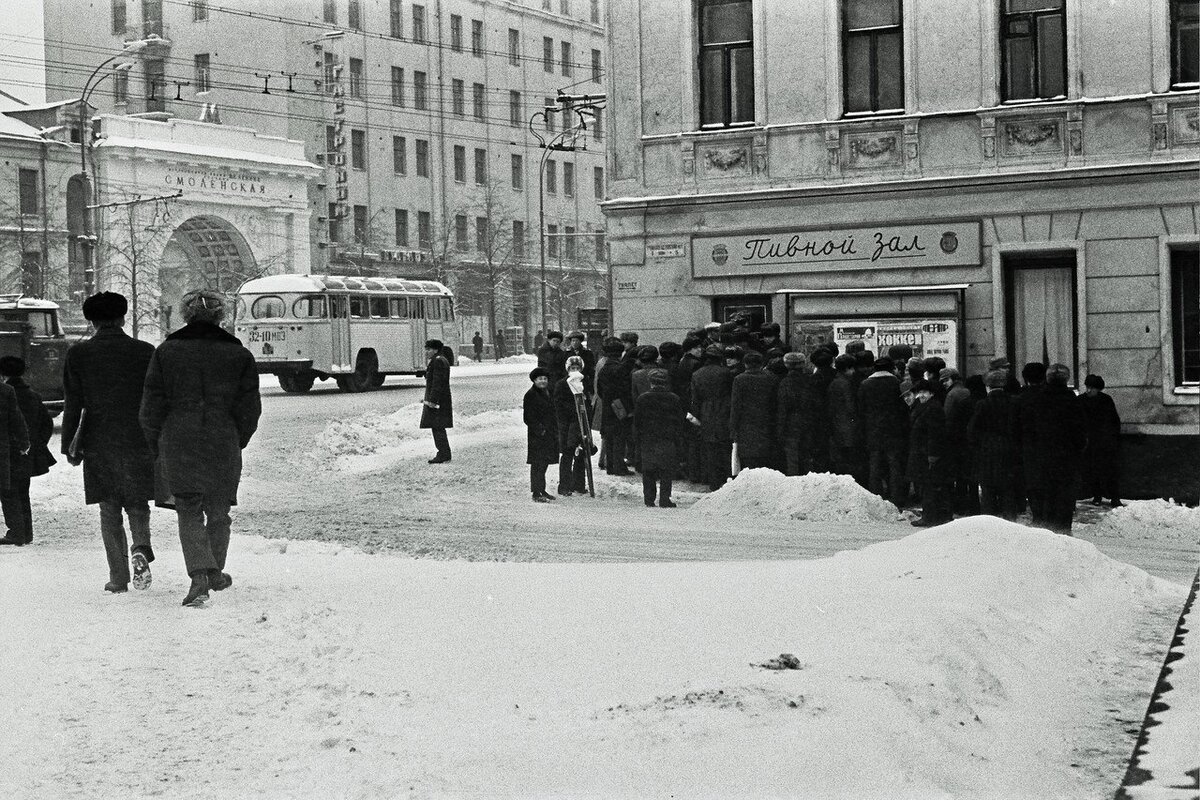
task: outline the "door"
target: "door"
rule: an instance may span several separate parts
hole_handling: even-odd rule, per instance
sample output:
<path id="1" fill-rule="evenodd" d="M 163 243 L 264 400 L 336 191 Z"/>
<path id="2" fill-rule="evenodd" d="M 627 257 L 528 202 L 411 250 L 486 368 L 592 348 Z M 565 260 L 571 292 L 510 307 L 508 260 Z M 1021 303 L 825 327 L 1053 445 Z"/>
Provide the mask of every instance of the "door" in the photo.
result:
<path id="1" fill-rule="evenodd" d="M 350 333 L 349 304 L 349 295 L 329 295 L 332 344 L 331 371 L 335 373 L 345 373 L 353 371 L 354 367 Z"/>
<path id="2" fill-rule="evenodd" d="M 1072 384 L 1077 378 L 1077 341 L 1076 266 L 1074 253 L 1042 255 L 1031 254 L 1004 258 L 1005 276 L 1008 357 L 1018 372 L 1025 363 L 1035 362 L 1048 365 L 1060 363 L 1072 369 Z"/>

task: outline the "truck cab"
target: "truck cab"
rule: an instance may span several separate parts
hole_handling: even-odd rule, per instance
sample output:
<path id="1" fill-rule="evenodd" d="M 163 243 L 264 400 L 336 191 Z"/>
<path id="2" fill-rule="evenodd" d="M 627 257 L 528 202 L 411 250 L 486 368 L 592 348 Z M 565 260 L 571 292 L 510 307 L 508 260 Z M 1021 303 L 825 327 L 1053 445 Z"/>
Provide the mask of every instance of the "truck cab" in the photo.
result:
<path id="1" fill-rule="evenodd" d="M 63 380 L 63 367 L 65 354 L 70 343 L 61 327 L 59 317 L 60 306 L 50 301 L 0 294 L 0 356 L 20 356 L 26 363 L 25 382 L 40 395 L 51 414 L 56 415 L 62 411 L 64 397 Z"/>

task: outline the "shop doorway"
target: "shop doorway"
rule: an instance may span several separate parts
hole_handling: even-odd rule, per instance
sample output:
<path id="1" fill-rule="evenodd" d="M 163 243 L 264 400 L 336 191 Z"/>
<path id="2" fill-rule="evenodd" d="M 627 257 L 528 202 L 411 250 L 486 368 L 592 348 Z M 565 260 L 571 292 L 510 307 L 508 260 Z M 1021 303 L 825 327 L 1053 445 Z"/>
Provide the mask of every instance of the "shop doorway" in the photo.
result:
<path id="1" fill-rule="evenodd" d="M 1062 364 L 1070 366 L 1074 380 L 1078 371 L 1077 344 L 1076 261 L 1074 252 L 1065 253 L 1016 255 L 1003 258 L 1005 288 L 1008 356 L 1017 371 L 1026 363 Z"/>
<path id="2" fill-rule="evenodd" d="M 713 298 L 713 320 L 722 323 L 728 322 L 738 315 L 748 315 L 751 320 L 751 331 L 757 331 L 763 323 L 771 321 L 771 295 L 739 295 L 735 296 L 721 296 Z"/>

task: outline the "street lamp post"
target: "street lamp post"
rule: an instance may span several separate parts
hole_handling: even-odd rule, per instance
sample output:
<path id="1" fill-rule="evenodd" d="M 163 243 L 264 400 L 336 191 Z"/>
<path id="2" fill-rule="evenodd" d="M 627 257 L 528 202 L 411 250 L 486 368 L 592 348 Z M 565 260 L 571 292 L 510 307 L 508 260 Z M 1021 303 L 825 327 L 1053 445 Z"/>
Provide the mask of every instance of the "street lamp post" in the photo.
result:
<path id="1" fill-rule="evenodd" d="M 93 231 L 92 209 L 87 206 L 95 201 L 88 177 L 87 162 L 86 116 L 87 100 L 92 92 L 106 76 L 97 77 L 102 70 L 117 59 L 136 53 L 157 42 L 163 41 L 156 35 L 152 35 L 144 39 L 127 41 L 120 52 L 100 63 L 93 71 L 84 84 L 80 95 L 78 113 L 79 140 L 81 159 L 81 173 L 83 180 L 84 207 L 82 211 L 83 232 L 79 237 L 84 259 L 85 298 L 95 292 L 95 255 L 94 251 L 98 238 Z M 131 61 L 117 66 L 117 70 L 128 70 L 134 65 Z"/>

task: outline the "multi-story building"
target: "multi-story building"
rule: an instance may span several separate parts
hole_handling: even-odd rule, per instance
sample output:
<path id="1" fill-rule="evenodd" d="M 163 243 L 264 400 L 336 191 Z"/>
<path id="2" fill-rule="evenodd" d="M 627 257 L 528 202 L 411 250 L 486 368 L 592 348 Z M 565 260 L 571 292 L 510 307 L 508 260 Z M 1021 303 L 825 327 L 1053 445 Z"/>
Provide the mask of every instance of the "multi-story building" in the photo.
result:
<path id="1" fill-rule="evenodd" d="M 133 57 L 133 68 L 110 67 L 111 79 L 90 95 L 89 103 L 101 112 L 207 120 L 305 143 L 306 158 L 324 169 L 308 190 L 311 264 L 294 266 L 304 272 L 373 272 L 438 278 L 456 287 L 460 312 L 494 317 L 495 327 L 521 326 L 528 332 L 540 327 L 542 286 L 547 287 L 549 324 L 575 326 L 575 308 L 607 304 L 608 280 L 601 201 L 606 190 L 603 118 L 564 110 L 558 94 L 600 94 L 608 63 L 600 0 L 431 0 L 272 0 L 214 3 L 197 0 L 113 0 L 85 4 L 69 0 L 45 0 L 47 94 L 52 100 L 76 97 L 97 63 L 120 51 L 124 42 L 160 37 Z M 530 128 L 530 119 L 548 105 L 554 108 L 533 124 L 546 141 L 582 120 L 588 125 L 570 149 L 543 151 Z M 539 173 L 544 155 L 547 270 L 539 272 Z"/>
<path id="2" fill-rule="evenodd" d="M 1075 382 L 1091 372 L 1103 376 L 1123 418 L 1127 490 L 1132 494 L 1200 496 L 1200 293 L 1197 185 L 1200 134 L 1196 0 L 986 0 L 966 4 L 953 0 L 609 0 L 611 17 L 630 23 L 610 27 L 610 194 L 606 208 L 615 293 L 614 324 L 663 338 L 739 311 L 782 323 L 792 346 L 805 349 L 824 339 L 863 339 L 877 352 L 904 341 L 977 375 L 996 357 L 1067 364 Z"/>

